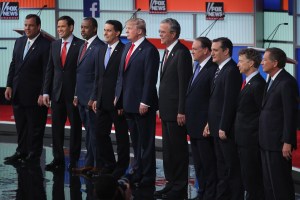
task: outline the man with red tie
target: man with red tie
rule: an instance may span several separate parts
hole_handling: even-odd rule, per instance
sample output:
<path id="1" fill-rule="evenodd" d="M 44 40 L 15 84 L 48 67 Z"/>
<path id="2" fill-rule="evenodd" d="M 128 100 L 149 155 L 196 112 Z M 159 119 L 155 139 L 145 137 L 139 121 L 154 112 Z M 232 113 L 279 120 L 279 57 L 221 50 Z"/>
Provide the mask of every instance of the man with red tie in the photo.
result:
<path id="1" fill-rule="evenodd" d="M 46 165 L 46 170 L 52 171 L 65 165 L 64 152 L 63 148 L 64 144 L 64 128 L 68 116 L 71 125 L 70 136 L 70 163 L 69 168 L 76 167 L 77 162 L 79 159 L 81 148 L 82 125 L 79 113 L 78 108 L 73 105 L 73 101 L 75 92 L 77 61 L 81 45 L 85 42 L 72 34 L 74 28 L 74 20 L 68 16 L 62 16 L 57 21 L 57 30 L 61 39 L 54 41 L 51 46 L 50 56 L 44 81 L 43 96 L 43 101 L 46 106 L 50 107 L 50 100 L 51 98 L 52 120 L 53 153 L 54 159 L 50 164 Z"/>
<path id="2" fill-rule="evenodd" d="M 134 161 L 131 167 L 130 176 L 131 174 L 131 181 L 137 186 L 154 186 L 156 174 L 155 153 L 155 136 L 156 114 L 158 107 L 158 101 L 156 85 L 159 65 L 159 54 L 157 49 L 145 38 L 146 32 L 146 25 L 144 20 L 138 18 L 127 20 L 126 27 L 127 38 L 131 41 L 125 47 L 121 59 L 115 95 L 115 104 L 118 108 L 123 108 L 127 121 L 134 151 Z"/>

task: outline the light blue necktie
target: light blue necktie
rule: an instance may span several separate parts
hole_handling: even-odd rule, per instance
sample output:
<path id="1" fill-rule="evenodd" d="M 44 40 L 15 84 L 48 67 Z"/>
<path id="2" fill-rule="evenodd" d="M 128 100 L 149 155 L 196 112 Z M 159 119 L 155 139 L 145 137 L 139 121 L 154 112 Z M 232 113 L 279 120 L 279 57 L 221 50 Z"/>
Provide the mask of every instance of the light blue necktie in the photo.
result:
<path id="1" fill-rule="evenodd" d="M 28 41 L 25 47 L 23 55 L 23 59 L 24 59 L 27 53 L 30 48 L 30 41 Z"/>
<path id="2" fill-rule="evenodd" d="M 104 64 L 106 70 L 106 68 L 110 58 L 111 52 L 111 47 L 108 47 L 106 52 L 105 57 Z"/>
<path id="3" fill-rule="evenodd" d="M 200 63 L 197 63 L 195 69 L 194 75 L 192 80 L 192 84 L 199 73 L 200 71 L 200 69 L 201 68 L 199 64 Z"/>
<path id="4" fill-rule="evenodd" d="M 273 81 L 272 77 L 271 80 L 269 82 L 267 90 L 268 92 L 270 88 L 273 82 Z"/>

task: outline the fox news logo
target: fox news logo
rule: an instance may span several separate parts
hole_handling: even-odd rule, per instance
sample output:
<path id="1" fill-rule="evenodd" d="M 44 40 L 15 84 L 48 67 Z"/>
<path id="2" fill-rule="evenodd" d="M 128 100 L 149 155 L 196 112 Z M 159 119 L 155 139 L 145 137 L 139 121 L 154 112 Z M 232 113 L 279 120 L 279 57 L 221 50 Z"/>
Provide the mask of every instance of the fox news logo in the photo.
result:
<path id="1" fill-rule="evenodd" d="M 19 3 L 17 2 L 0 2 L 0 19 L 19 19 Z"/>
<path id="2" fill-rule="evenodd" d="M 159 13 L 159 14 L 168 12 L 167 11 L 166 0 L 150 0 L 149 3 L 150 4 L 149 7 L 149 11 L 151 14 L 155 13 L 155 14 Z"/>
<path id="3" fill-rule="evenodd" d="M 206 19 L 209 20 L 217 20 L 215 19 L 223 20 L 224 18 L 224 9 L 223 2 L 206 2 Z"/>

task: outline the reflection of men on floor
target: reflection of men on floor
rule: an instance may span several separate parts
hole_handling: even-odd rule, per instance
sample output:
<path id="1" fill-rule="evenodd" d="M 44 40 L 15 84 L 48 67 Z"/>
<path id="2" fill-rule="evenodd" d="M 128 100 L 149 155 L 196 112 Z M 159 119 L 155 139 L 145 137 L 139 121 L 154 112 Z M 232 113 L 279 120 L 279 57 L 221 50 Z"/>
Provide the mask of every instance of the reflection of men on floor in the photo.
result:
<path id="1" fill-rule="evenodd" d="M 84 172 L 90 170 L 97 171 L 96 167 L 100 167 L 99 148 L 99 141 L 96 137 L 95 128 L 95 123 L 96 116 L 92 109 L 93 100 L 91 100 L 94 84 L 94 80 L 96 76 L 95 70 L 96 70 L 96 62 L 97 53 L 99 48 L 105 48 L 104 43 L 98 38 L 97 33 L 98 25 L 97 21 L 93 18 L 86 18 L 82 20 L 81 29 L 81 35 L 85 40 L 85 44 L 80 48 L 77 64 L 77 75 L 76 80 L 75 95 L 74 99 L 73 104 L 78 107 L 80 115 L 82 121 L 86 131 L 86 135 L 85 140 L 87 152 L 85 159 L 85 166 L 80 169 L 73 169 L 73 171 L 78 171 Z"/>
<path id="2" fill-rule="evenodd" d="M 200 37 L 195 39 L 192 45 L 192 53 L 195 64 L 194 73 L 190 81 L 187 92 L 185 106 L 186 124 L 190 140 L 196 175 L 199 184 L 198 199 L 212 200 L 215 199 L 216 186 L 217 182 L 216 160 L 214 152 L 213 139 L 212 137 L 203 137 L 203 132 L 208 119 L 208 109 L 210 94 L 210 89 L 213 82 L 216 70 L 218 66 L 212 62 L 211 53 L 211 41 L 205 37 Z"/>
<path id="3" fill-rule="evenodd" d="M 204 136 L 212 135 L 214 139 L 215 152 L 217 160 L 218 182 L 217 186 L 216 199 L 224 199 L 239 200 L 243 199 L 243 190 L 240 172 L 240 168 L 237 150 L 234 140 L 233 126 L 235 117 L 238 97 L 241 87 L 242 79 L 235 61 L 231 58 L 233 46 L 231 41 L 227 38 L 222 37 L 213 40 L 212 45 L 212 61 L 219 65 L 214 78 L 214 83 L 212 84 L 210 101 L 209 102 L 208 119 L 209 131 L 207 126 L 204 132 Z"/>
<path id="4" fill-rule="evenodd" d="M 64 158 L 64 152 L 63 148 L 64 144 L 64 128 L 68 116 L 71 125 L 70 136 L 70 164 L 69 168 L 75 167 L 79 158 L 81 149 L 81 141 L 82 125 L 77 107 L 73 106 L 73 102 L 75 90 L 76 78 L 77 60 L 80 48 L 83 43 L 83 41 L 74 36 L 72 33 L 74 29 L 74 20 L 68 16 L 62 16 L 57 21 L 57 31 L 61 39 L 54 41 L 51 46 L 50 56 L 44 83 L 43 96 L 44 104 L 49 107 L 50 105 L 50 96 L 51 98 L 52 120 L 53 159 L 51 163 L 46 165 L 46 170 L 54 170 L 65 165 Z"/>
<path id="5" fill-rule="evenodd" d="M 261 55 L 258 51 L 251 49 L 242 49 L 239 53 L 239 61 L 237 65 L 239 67 L 240 73 L 243 73 L 246 77 L 242 85 L 241 91 L 238 98 L 238 103 L 236 116 L 234 125 L 235 137 L 235 141 L 237 145 L 240 161 L 242 178 L 245 191 L 247 191 L 247 200 L 260 200 L 264 199 L 263 190 L 262 174 L 260 150 L 258 142 L 258 131 L 259 123 L 258 123 L 261 105 L 265 86 L 265 81 L 259 73 L 258 68 L 261 62 Z"/>
<path id="6" fill-rule="evenodd" d="M 12 100 L 13 109 L 18 138 L 18 145 L 15 154 L 5 158 L 5 164 L 10 164 L 15 163 L 19 158 L 23 162 L 39 161 L 42 151 L 44 133 L 47 115 L 47 108 L 43 106 L 42 93 L 43 78 L 45 73 L 49 55 L 50 42 L 40 34 L 41 22 L 39 16 L 30 14 L 25 17 L 24 28 L 25 35 L 17 39 L 14 46 L 13 55 L 8 74 L 7 81 L 7 85 L 5 93 L 5 98 L 8 100 Z"/>
<path id="7" fill-rule="evenodd" d="M 129 139 L 127 123 L 124 114 L 119 114 L 113 103 L 114 100 L 115 90 L 122 53 L 125 45 L 119 40 L 122 29 L 122 24 L 116 20 L 107 20 L 104 26 L 104 39 L 107 44 L 104 48 L 101 48 L 96 57 L 96 76 L 95 87 L 93 97 L 94 102 L 93 109 L 97 116 L 96 119 L 96 132 L 99 143 L 100 153 L 100 157 L 103 164 L 101 171 L 102 173 L 112 173 L 117 179 L 123 175 L 124 175 L 129 165 Z M 116 162 L 110 135 L 112 126 L 113 122 L 116 136 L 118 161 Z"/>
<path id="8" fill-rule="evenodd" d="M 132 176 L 132 182 L 141 187 L 144 186 L 154 186 L 156 175 L 155 144 L 156 111 L 158 108 L 158 101 L 156 85 L 159 65 L 159 54 L 157 49 L 145 38 L 146 32 L 146 25 L 144 20 L 138 18 L 128 20 L 126 24 L 126 30 L 127 38 L 130 42 L 125 45 L 121 60 L 118 79 L 116 87 L 115 100 L 115 105 L 120 104 L 124 110 L 130 133 L 130 135 L 134 152 L 134 159 L 131 172 Z"/>
<path id="9" fill-rule="evenodd" d="M 281 49 L 275 48 L 270 48 L 265 51 L 262 62 L 263 69 L 269 76 L 265 89 L 259 121 L 259 142 L 261 149 L 263 175 L 264 189 L 266 199 L 295 199 L 295 195 L 294 186 L 292 178 L 292 150 L 297 148 L 297 141 L 296 137 L 298 104 L 297 99 L 299 95 L 297 82 L 294 77 L 289 74 L 284 68 L 286 63 L 287 56 Z"/>
<path id="10" fill-rule="evenodd" d="M 192 74 L 192 60 L 190 52 L 178 39 L 179 38 L 181 29 L 179 24 L 175 19 L 167 18 L 160 23 L 159 33 L 162 44 L 166 45 L 166 51 L 164 55 L 161 70 L 159 93 L 159 110 L 162 121 L 163 151 L 163 163 L 164 171 L 167 182 L 166 186 L 162 190 L 155 192 L 155 196 L 171 199 L 178 198 L 184 198 L 187 196 L 188 176 L 188 164 L 189 160 L 187 138 L 187 132 L 185 124 L 185 97 L 188 86 L 189 80 Z"/>

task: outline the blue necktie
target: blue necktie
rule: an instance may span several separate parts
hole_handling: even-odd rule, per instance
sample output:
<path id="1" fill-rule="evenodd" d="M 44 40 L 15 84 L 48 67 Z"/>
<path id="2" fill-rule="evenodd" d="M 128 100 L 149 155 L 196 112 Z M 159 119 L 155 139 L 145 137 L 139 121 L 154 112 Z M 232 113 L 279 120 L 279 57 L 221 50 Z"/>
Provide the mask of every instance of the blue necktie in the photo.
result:
<path id="1" fill-rule="evenodd" d="M 193 77 L 192 82 L 192 84 L 199 73 L 200 71 L 200 69 L 201 68 L 198 62 L 197 65 L 196 65 Z"/>
<path id="2" fill-rule="evenodd" d="M 273 80 L 274 79 L 270 78 L 272 80 L 270 80 L 268 85 L 267 92 L 268 92 L 273 82 Z"/>
<path id="3" fill-rule="evenodd" d="M 106 68 L 110 58 L 111 52 L 111 47 L 108 47 L 106 52 L 105 57 L 104 64 L 106 70 Z"/>
<path id="4" fill-rule="evenodd" d="M 30 48 L 30 41 L 28 41 L 25 47 L 23 55 L 23 59 L 24 59 L 27 53 Z"/>

